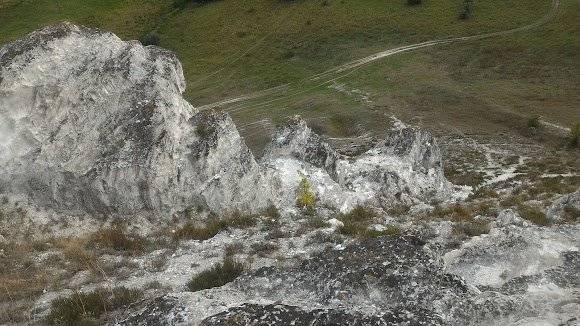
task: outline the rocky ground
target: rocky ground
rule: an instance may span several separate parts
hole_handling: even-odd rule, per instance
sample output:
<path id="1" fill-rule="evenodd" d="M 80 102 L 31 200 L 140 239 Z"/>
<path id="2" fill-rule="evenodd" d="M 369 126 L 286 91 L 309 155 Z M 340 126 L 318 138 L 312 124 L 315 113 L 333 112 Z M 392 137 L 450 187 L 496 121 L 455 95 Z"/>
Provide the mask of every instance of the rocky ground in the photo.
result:
<path id="1" fill-rule="evenodd" d="M 358 156 L 327 144 L 328 140 L 315 134 L 299 117 L 277 130 L 260 160 L 255 159 L 225 112 L 196 110 L 179 96 L 184 88 L 179 63 L 170 53 L 131 42 L 121 42 L 113 34 L 65 24 L 48 28 L 1 48 L 0 109 L 3 136 L 0 152 L 0 324 L 13 324 L 226 325 L 333 324 L 356 325 L 580 325 L 580 163 L 579 150 L 513 136 L 435 135 L 399 124 L 385 140 L 364 139 L 370 150 Z M 217 287 L 195 291 L 189 285 L 195 276 L 230 261 L 240 265 L 241 275 Z M 97 71 L 99 64 L 79 66 L 64 64 L 69 50 L 71 63 L 89 54 L 111 68 Z M 134 90 L 132 82 L 147 88 L 147 93 Z M 108 45 L 95 52 L 93 44 Z M 549 126 L 537 132 L 551 134 Z M 100 295 L 91 302 L 91 293 Z"/>

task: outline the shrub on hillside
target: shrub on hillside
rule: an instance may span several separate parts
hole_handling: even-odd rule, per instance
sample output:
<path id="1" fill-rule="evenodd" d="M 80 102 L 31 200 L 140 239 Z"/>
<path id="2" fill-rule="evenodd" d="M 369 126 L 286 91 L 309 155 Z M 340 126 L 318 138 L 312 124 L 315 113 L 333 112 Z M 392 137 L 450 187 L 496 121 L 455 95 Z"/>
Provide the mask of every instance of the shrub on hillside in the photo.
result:
<path id="1" fill-rule="evenodd" d="M 407 0 L 407 5 L 411 6 L 421 4 L 422 0 Z"/>
<path id="2" fill-rule="evenodd" d="M 142 291 L 135 289 L 130 289 L 123 287 L 119 287 L 108 290 L 100 288 L 90 292 L 83 293 L 77 292 L 68 297 L 59 297 L 51 302 L 52 309 L 45 319 L 46 323 L 50 325 L 93 325 L 92 319 L 99 318 L 103 313 L 110 312 L 126 306 L 140 299 L 143 295 Z"/>
<path id="3" fill-rule="evenodd" d="M 310 189 L 311 187 L 306 177 L 303 173 L 299 171 L 299 173 L 302 179 L 297 190 L 297 196 L 298 198 L 296 204 L 301 208 L 302 208 L 306 215 L 314 215 L 314 204 L 315 198 L 314 194 Z"/>
<path id="4" fill-rule="evenodd" d="M 161 39 L 159 34 L 154 32 L 150 32 L 145 34 L 138 40 L 144 45 L 142 46 L 155 45 L 159 45 Z"/>
<path id="5" fill-rule="evenodd" d="M 528 119 L 528 127 L 531 128 L 537 129 L 540 125 L 540 121 L 541 117 L 538 115 L 537 114 L 530 116 Z"/>
<path id="6" fill-rule="evenodd" d="M 550 226 L 552 223 L 550 219 L 546 216 L 546 214 L 536 209 L 532 208 L 522 208 L 519 212 L 520 216 L 525 219 L 530 221 L 539 226 Z"/>
<path id="7" fill-rule="evenodd" d="M 189 290 L 193 292 L 216 287 L 222 286 L 234 280 L 241 275 L 244 269 L 244 264 L 236 261 L 231 257 L 225 257 L 222 263 L 218 263 L 213 267 L 200 273 L 194 277 L 186 284 Z"/>
<path id="8" fill-rule="evenodd" d="M 459 19 L 464 20 L 466 20 L 471 16 L 473 8 L 473 0 L 464 0 L 462 4 L 461 9 L 459 16 Z"/>
<path id="9" fill-rule="evenodd" d="M 571 144 L 576 147 L 580 147 L 580 122 L 577 122 L 571 126 L 570 136 L 571 140 Z"/>

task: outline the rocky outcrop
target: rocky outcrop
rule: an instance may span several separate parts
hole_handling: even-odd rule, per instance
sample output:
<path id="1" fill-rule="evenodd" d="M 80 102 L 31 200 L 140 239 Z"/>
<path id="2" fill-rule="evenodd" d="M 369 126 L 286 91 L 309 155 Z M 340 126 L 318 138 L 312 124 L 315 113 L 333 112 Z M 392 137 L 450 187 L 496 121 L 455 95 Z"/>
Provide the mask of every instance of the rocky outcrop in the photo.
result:
<path id="1" fill-rule="evenodd" d="M 172 294 L 137 305 L 129 309 L 132 313 L 119 321 L 117 325 L 135 325 L 144 312 L 154 312 L 156 307 L 172 306 L 164 312 L 166 318 L 162 323 L 168 325 L 191 325 L 195 324 L 210 325 L 266 325 L 265 321 L 280 325 L 291 325 L 292 321 L 299 325 L 315 322 L 323 324 L 350 320 L 352 325 L 391 325 L 395 322 L 412 325 L 441 323 L 443 319 L 429 308 L 433 300 L 440 298 L 445 291 L 456 287 L 455 281 L 443 277 L 440 262 L 435 251 L 418 238 L 410 236 L 391 236 L 368 239 L 358 244 L 349 246 L 341 250 L 329 249 L 291 269 L 279 269 L 275 267 L 265 267 L 239 278 L 223 287 L 191 293 Z M 173 322 L 180 315 L 181 321 Z M 159 303 L 167 301 L 167 305 Z"/>
<path id="2" fill-rule="evenodd" d="M 174 53 L 154 46 L 143 47 L 138 41 L 124 42 L 109 32 L 65 23 L 44 28 L 0 48 L 1 75 L 0 82 L 0 193 L 24 194 L 40 205 L 71 211 L 131 214 L 143 210 L 166 214 L 182 210 L 189 206 L 202 206 L 220 214 L 236 210 L 258 212 L 270 204 L 292 211 L 295 207 L 297 187 L 302 178 L 307 177 L 319 202 L 346 211 L 361 203 L 382 204 L 395 201 L 407 202 L 441 200 L 449 195 L 450 185 L 444 178 L 438 146 L 430 133 L 409 128 L 394 134 L 354 161 L 344 159 L 309 128 L 302 119 L 296 118 L 280 129 L 266 149 L 259 166 L 227 114 L 219 111 L 199 112 L 180 96 L 185 87 L 181 66 Z"/>
<path id="3" fill-rule="evenodd" d="M 297 116 L 292 119 L 276 133 L 271 142 L 266 146 L 261 161 L 266 162 L 277 159 L 281 157 L 292 157 L 309 164 L 315 167 L 323 169 L 329 175 L 331 179 L 338 183 L 342 183 L 340 178 L 341 174 L 339 170 L 339 154 L 335 151 L 316 134 L 309 128 L 304 120 Z"/>
<path id="4" fill-rule="evenodd" d="M 578 191 L 563 196 L 555 201 L 549 208 L 547 213 L 547 217 L 552 220 L 558 222 L 563 220 L 574 221 L 580 221 L 580 188 Z"/>
<path id="5" fill-rule="evenodd" d="M 554 325 L 572 323 L 578 316 L 580 305 L 577 296 L 580 285 L 577 272 L 580 267 L 580 257 L 578 253 L 578 226 L 571 230 L 557 228 L 541 235 L 535 227 L 529 230 L 515 226 L 492 230 L 489 236 L 475 237 L 457 250 L 442 256 L 441 248 L 413 236 L 394 235 L 368 239 L 341 248 L 330 248 L 292 268 L 265 267 L 249 273 L 222 287 L 195 292 L 174 293 L 139 303 L 130 308 L 119 321 L 117 325 L 138 325 L 143 316 L 152 314 L 157 322 L 167 325 L 283 325 L 322 324 L 371 325 Z"/>
<path id="6" fill-rule="evenodd" d="M 266 148 L 260 164 L 270 168 L 270 178 L 279 186 L 274 191 L 274 198 L 282 207 L 292 204 L 285 199 L 292 196 L 300 181 L 305 176 L 312 185 L 313 192 L 321 203 L 339 208 L 342 211 L 348 211 L 358 204 L 367 203 L 382 205 L 398 202 L 414 203 L 418 200 L 425 202 L 448 199 L 453 187 L 444 177 L 440 151 L 436 141 L 431 134 L 414 128 L 409 128 L 393 133 L 373 148 L 359 157 L 351 159 L 341 159 L 339 154 L 328 146 L 318 135 L 314 134 L 302 119 L 296 117 L 276 133 L 272 141 Z"/>
<path id="7" fill-rule="evenodd" d="M 154 46 L 143 47 L 138 41 L 124 42 L 111 33 L 96 29 L 89 29 L 65 23 L 33 32 L 22 39 L 0 48 L 1 75 L 0 82 L 0 192 L 26 193 L 37 202 L 62 209 L 129 214 L 143 209 L 167 213 L 189 206 L 207 206 L 217 212 L 236 209 L 259 208 L 265 205 L 259 167 L 228 116 L 217 112 L 201 116 L 181 95 L 185 88 L 181 65 L 173 53 Z M 250 200 L 253 207 L 246 207 Z"/>

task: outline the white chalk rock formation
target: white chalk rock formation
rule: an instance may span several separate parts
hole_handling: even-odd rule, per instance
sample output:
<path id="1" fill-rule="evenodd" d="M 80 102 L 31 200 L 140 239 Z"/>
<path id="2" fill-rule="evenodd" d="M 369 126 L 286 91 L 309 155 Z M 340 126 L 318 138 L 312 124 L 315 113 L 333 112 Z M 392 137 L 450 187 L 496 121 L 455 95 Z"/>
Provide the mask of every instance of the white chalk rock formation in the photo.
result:
<path id="1" fill-rule="evenodd" d="M 0 192 L 26 193 L 39 203 L 62 209 L 108 212 L 127 214 L 144 209 L 159 212 L 170 212 L 189 206 L 206 205 L 215 211 L 243 209 L 250 200 L 254 207 L 265 206 L 265 201 L 259 199 L 261 179 L 259 168 L 228 115 L 217 113 L 196 117 L 197 110 L 181 97 L 186 87 L 181 65 L 176 56 L 169 51 L 153 46 L 144 47 L 137 41 L 124 42 L 110 32 L 63 23 L 36 31 L 0 49 Z"/>
<path id="2" fill-rule="evenodd" d="M 417 129 L 409 128 L 393 133 L 369 151 L 352 161 L 344 159 L 309 129 L 303 119 L 296 117 L 277 132 L 272 141 L 265 149 L 261 164 L 270 168 L 269 174 L 274 184 L 278 186 L 273 189 L 275 200 L 282 206 L 291 204 L 288 199 L 292 197 L 302 178 L 306 177 L 316 198 L 322 203 L 336 207 L 343 211 L 348 211 L 358 204 L 368 203 L 383 204 L 395 201 L 407 202 L 445 200 L 451 194 L 452 186 L 444 177 L 440 151 L 436 141 L 431 134 Z"/>
<path id="3" fill-rule="evenodd" d="M 238 133 L 230 117 L 219 111 L 199 112 L 181 97 L 185 87 L 181 64 L 172 52 L 153 46 L 144 47 L 137 41 L 124 42 L 110 32 L 64 23 L 47 27 L 0 48 L 0 193 L 24 194 L 40 205 L 71 211 L 129 214 L 145 210 L 167 215 L 190 206 L 203 206 L 219 214 L 237 210 L 257 212 L 272 203 L 287 211 L 296 208 L 296 190 L 302 178 L 306 177 L 319 201 L 346 211 L 358 204 L 398 201 L 413 202 L 445 199 L 450 193 L 450 184 L 444 178 L 439 149 L 431 134 L 412 129 L 405 129 L 394 134 L 352 162 L 343 159 L 306 126 L 303 120 L 296 118 L 280 130 L 266 150 L 260 166 Z"/>

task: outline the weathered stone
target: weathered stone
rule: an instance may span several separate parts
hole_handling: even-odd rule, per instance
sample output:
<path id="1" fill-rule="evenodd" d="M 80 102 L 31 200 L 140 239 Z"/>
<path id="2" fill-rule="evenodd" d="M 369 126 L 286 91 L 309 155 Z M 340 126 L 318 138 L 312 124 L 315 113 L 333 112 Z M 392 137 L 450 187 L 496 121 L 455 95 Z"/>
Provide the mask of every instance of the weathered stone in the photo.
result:
<path id="1" fill-rule="evenodd" d="M 511 225 L 522 226 L 527 226 L 531 224 L 522 218 L 516 212 L 511 209 L 506 209 L 501 211 L 496 219 L 492 222 L 490 224 L 491 227 L 503 227 Z"/>
<path id="2" fill-rule="evenodd" d="M 552 204 L 548 210 L 547 215 L 548 218 L 554 221 L 560 221 L 564 219 L 572 221 L 580 221 L 580 189 L 573 193 L 567 194 L 558 199 Z"/>
<path id="3" fill-rule="evenodd" d="M 307 126 L 305 121 L 299 117 L 295 117 L 284 126 L 278 130 L 270 143 L 266 146 L 261 161 L 266 162 L 269 160 L 287 156 L 297 158 L 298 160 L 306 162 L 316 167 L 324 169 L 335 182 L 341 183 L 338 169 L 339 159 L 339 154 L 335 151 Z"/>
<path id="4" fill-rule="evenodd" d="M 293 118 L 288 125 L 277 132 L 272 141 L 266 148 L 261 163 L 268 168 L 267 172 L 279 187 L 273 191 L 275 201 L 282 206 L 288 206 L 293 203 L 287 199 L 295 197 L 294 193 L 303 176 L 295 171 L 300 170 L 311 184 L 314 194 L 321 203 L 338 208 L 344 212 L 361 203 L 372 203 L 380 205 L 396 202 L 415 203 L 419 201 L 427 202 L 448 199 L 452 191 L 452 185 L 444 178 L 440 150 L 432 135 L 417 129 L 409 128 L 393 133 L 366 153 L 350 160 L 343 159 L 307 127 L 306 123 L 301 118 Z"/>
<path id="5" fill-rule="evenodd" d="M 144 209 L 166 214 L 192 206 L 206 206 L 218 213 L 237 209 L 258 210 L 265 207 L 268 194 L 264 187 L 259 167 L 228 116 L 217 112 L 196 116 L 197 112 L 180 94 L 186 89 L 181 66 L 174 53 L 154 46 L 144 47 L 137 41 L 124 42 L 111 33 L 64 23 L 39 30 L 0 48 L 1 73 L 0 96 L 0 192 L 26 193 L 37 202 L 60 209 L 128 214 Z"/>

